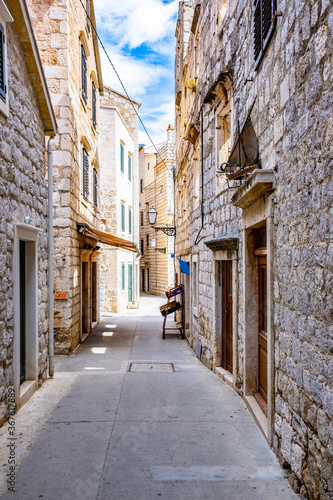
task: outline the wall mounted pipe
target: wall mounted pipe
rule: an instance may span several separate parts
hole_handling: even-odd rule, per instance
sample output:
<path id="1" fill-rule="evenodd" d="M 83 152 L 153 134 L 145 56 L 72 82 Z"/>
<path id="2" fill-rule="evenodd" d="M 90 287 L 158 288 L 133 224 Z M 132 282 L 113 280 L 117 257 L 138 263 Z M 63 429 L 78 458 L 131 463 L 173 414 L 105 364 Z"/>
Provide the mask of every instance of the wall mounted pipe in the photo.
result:
<path id="1" fill-rule="evenodd" d="M 49 277 L 49 376 L 53 378 L 54 372 L 54 293 L 53 289 L 54 275 L 53 271 L 54 261 L 54 252 L 53 229 L 53 143 L 54 141 L 51 137 L 48 142 L 48 255 Z"/>

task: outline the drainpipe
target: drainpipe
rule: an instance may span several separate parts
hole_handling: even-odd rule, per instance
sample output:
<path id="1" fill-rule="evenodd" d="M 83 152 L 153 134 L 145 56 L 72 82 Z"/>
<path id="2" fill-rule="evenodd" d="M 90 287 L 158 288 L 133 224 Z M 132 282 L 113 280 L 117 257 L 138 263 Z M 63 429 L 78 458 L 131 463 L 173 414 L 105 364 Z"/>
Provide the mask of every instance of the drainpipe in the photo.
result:
<path id="1" fill-rule="evenodd" d="M 48 242 L 49 288 L 49 376 L 53 378 L 54 372 L 54 302 L 53 285 L 54 279 L 53 266 L 54 252 L 53 229 L 53 144 L 54 140 L 51 137 L 48 142 Z"/>
<path id="2" fill-rule="evenodd" d="M 135 243 L 135 236 L 136 238 L 135 231 L 135 186 L 134 165 L 134 153 L 133 151 L 132 164 L 132 215 L 131 219 L 132 227 L 133 242 Z M 133 287 L 132 300 L 139 300 L 139 297 L 137 296 L 136 283 L 136 253 L 133 253 Z M 135 145 L 137 147 L 136 142 Z"/>

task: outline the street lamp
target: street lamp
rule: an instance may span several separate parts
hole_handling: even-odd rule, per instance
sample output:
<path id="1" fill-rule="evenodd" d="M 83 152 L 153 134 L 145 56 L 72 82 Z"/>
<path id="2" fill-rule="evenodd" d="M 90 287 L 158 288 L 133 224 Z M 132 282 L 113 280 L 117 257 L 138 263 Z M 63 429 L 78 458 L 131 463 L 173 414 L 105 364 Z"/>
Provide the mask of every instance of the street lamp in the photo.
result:
<path id="1" fill-rule="evenodd" d="M 156 209 L 153 207 L 148 210 L 148 215 L 149 223 L 154 226 L 156 231 L 160 230 L 162 231 L 169 236 L 175 236 L 176 234 L 176 227 L 174 226 L 160 227 L 155 226 L 156 223 L 157 213 Z"/>

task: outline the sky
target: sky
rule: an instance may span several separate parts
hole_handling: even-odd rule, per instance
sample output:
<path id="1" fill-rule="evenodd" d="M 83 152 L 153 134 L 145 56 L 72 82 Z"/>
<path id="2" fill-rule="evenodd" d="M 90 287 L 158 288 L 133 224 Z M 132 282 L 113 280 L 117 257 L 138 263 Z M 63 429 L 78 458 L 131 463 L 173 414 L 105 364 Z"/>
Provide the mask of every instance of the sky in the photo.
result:
<path id="1" fill-rule="evenodd" d="M 174 75 L 175 33 L 179 0 L 94 0 L 96 23 L 97 30 L 110 57 L 131 98 L 141 103 L 139 113 L 145 125 L 155 144 L 166 141 L 166 129 L 170 123 L 174 126 Z M 103 50 L 100 48 L 103 78 L 104 84 L 124 94 L 124 92 Z M 151 146 L 150 142 L 144 131 L 139 130 L 139 143 Z"/>

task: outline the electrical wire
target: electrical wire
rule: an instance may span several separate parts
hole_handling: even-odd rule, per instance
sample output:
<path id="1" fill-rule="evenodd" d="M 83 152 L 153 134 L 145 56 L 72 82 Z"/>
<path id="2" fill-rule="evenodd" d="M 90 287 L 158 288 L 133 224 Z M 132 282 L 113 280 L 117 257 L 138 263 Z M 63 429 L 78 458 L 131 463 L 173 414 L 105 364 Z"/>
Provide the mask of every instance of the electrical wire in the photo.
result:
<path id="1" fill-rule="evenodd" d="M 102 41 L 97 31 L 97 30 L 92 21 L 88 11 L 82 0 L 80 2 L 93 29 L 101 46 L 105 53 L 107 58 L 119 81 L 123 89 L 126 96 L 130 102 L 142 126 L 158 156 L 158 151 L 156 146 L 153 141 L 138 112 L 133 103 L 132 99 L 130 98 L 128 93 L 115 67 Z"/>

